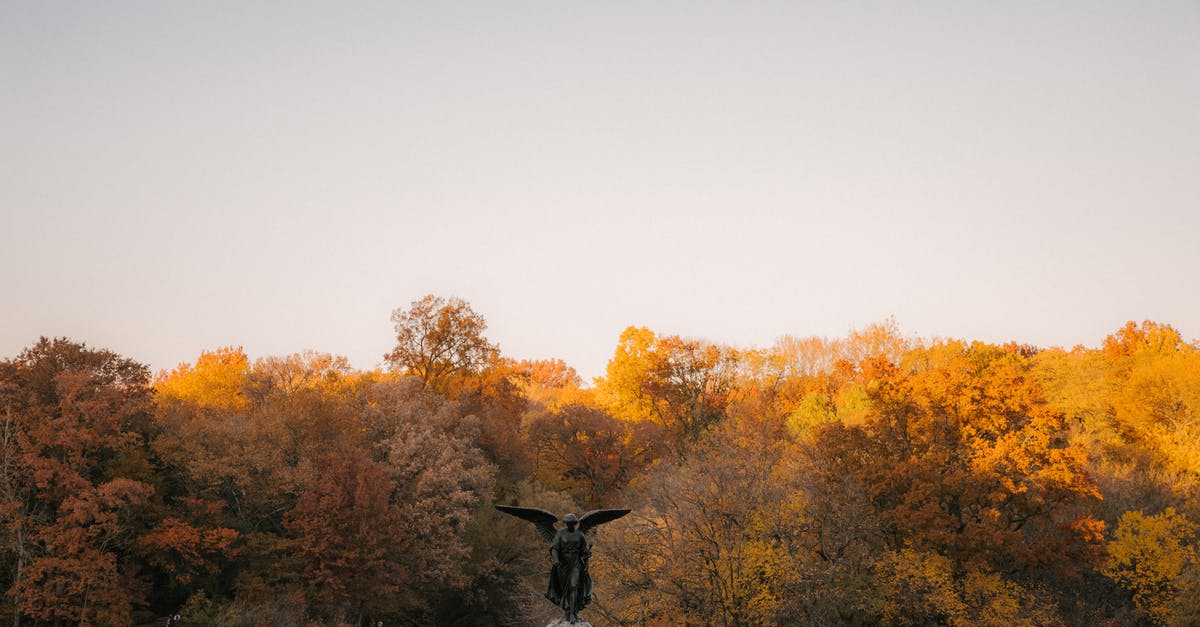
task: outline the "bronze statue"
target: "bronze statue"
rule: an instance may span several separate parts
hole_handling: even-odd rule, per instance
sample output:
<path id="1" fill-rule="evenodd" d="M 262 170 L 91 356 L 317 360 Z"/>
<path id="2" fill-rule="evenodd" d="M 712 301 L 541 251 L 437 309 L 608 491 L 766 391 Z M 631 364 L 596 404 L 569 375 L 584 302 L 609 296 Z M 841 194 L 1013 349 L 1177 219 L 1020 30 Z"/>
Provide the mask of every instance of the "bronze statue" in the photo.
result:
<path id="1" fill-rule="evenodd" d="M 559 529 L 554 528 L 559 516 L 543 509 L 496 505 L 499 511 L 533 522 L 542 538 L 551 543 L 550 550 L 553 561 L 545 596 L 564 611 L 564 621 L 574 624 L 579 621 L 578 612 L 588 605 L 592 599 L 592 582 L 588 570 L 588 561 L 591 551 L 589 536 L 597 526 L 617 519 L 629 513 L 630 509 L 603 509 L 590 511 L 579 517 L 569 513 L 561 519 L 567 527 Z"/>

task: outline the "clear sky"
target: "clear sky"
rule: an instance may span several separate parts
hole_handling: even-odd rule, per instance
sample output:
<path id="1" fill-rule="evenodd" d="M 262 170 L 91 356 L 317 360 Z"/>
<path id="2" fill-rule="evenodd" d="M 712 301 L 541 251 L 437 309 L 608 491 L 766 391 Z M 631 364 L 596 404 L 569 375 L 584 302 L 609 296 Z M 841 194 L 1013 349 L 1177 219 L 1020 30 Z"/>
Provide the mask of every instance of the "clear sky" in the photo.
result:
<path id="1" fill-rule="evenodd" d="M 1105 2 L 699 2 L 166 2 L 1 0 L 0 25 L 0 356 L 11 357 L 42 335 L 66 335 L 166 369 L 217 346 L 241 345 L 254 357 L 312 349 L 346 355 L 357 368 L 373 368 L 394 342 L 389 313 L 428 293 L 461 296 L 490 321 L 489 335 L 509 357 L 562 357 L 587 377 L 599 375 L 628 324 L 739 345 L 770 345 L 780 334 L 835 336 L 893 314 L 905 333 L 1053 345 L 1096 344 L 1128 319 L 1173 323 L 1188 338 L 1200 337 L 1200 4 L 1194 0 Z"/>

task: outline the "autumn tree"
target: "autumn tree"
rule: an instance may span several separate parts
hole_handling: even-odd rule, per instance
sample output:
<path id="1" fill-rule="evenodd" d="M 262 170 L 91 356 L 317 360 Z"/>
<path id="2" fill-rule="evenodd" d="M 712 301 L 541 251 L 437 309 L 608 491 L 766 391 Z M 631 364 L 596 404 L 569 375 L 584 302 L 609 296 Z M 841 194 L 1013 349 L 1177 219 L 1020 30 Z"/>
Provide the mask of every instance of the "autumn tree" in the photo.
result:
<path id="1" fill-rule="evenodd" d="M 314 390 L 324 392 L 336 392 L 353 383 L 355 379 L 347 357 L 312 351 L 304 351 L 280 357 L 273 356 L 258 359 L 248 373 L 248 380 L 237 381 L 239 385 L 246 385 L 248 393 L 260 401 L 272 393 L 291 395 L 304 390 Z"/>
<path id="2" fill-rule="evenodd" d="M 653 331 L 643 327 L 630 326 L 621 333 L 614 355 L 607 364 L 605 376 L 597 381 L 597 400 L 621 419 L 633 421 L 653 421 L 657 420 L 656 400 L 650 395 L 647 383 L 661 360 L 656 350 L 657 338 Z"/>
<path id="3" fill-rule="evenodd" d="M 881 359 L 868 364 L 869 394 L 877 416 L 865 426 L 874 455 L 862 471 L 899 549 L 907 542 L 933 549 L 963 564 L 986 565 L 1012 573 L 1052 568 L 1078 571 L 1095 558 L 1103 523 L 1088 516 L 1085 505 L 1100 496 L 1085 470 L 1086 453 L 1068 440 L 1063 416 L 1046 403 L 1037 386 L 1030 381 L 1028 359 L 1016 352 L 981 344 L 954 344 L 934 349 L 928 370 L 907 374 Z"/>
<path id="4" fill-rule="evenodd" d="M 581 390 L 583 383 L 576 370 L 559 359 L 523 360 L 512 364 L 515 375 L 515 381 L 523 397 L 531 403 L 551 410 L 567 404 L 586 403 L 591 397 L 590 390 Z"/>
<path id="5" fill-rule="evenodd" d="M 1140 511 L 1128 511 L 1122 516 L 1114 537 L 1108 544 L 1109 559 L 1103 570 L 1104 574 L 1118 582 L 1130 592 L 1140 613 L 1155 624 L 1184 624 L 1181 619 L 1196 609 L 1180 603 L 1181 599 L 1195 599 L 1199 593 L 1197 576 L 1200 572 L 1200 553 L 1197 549 L 1197 525 L 1170 507 L 1158 514 L 1149 516 Z"/>
<path id="6" fill-rule="evenodd" d="M 1200 439 L 1200 350 L 1186 344 L 1171 326 L 1147 322 L 1139 326 L 1129 324 L 1105 341 L 1104 353 L 1110 365 L 1108 383 L 1112 393 L 1108 398 L 1114 436 L 1110 442 L 1109 452 L 1140 467 L 1146 475 L 1157 474 L 1157 483 L 1170 496 L 1167 505 L 1178 507 L 1195 516 L 1200 516 L 1200 511 L 1192 497 L 1200 491 L 1200 449 L 1196 444 Z"/>
<path id="7" fill-rule="evenodd" d="M 526 380 L 526 374 L 517 362 L 506 358 L 496 358 L 466 385 L 459 387 L 452 395 L 460 405 L 464 414 L 474 415 L 479 421 L 479 444 L 489 460 L 497 466 L 503 481 L 512 482 L 528 477 L 528 464 L 531 453 L 523 443 L 521 429 L 522 420 L 531 403 L 524 394 L 522 385 Z"/>
<path id="8" fill-rule="evenodd" d="M 338 448 L 323 455 L 319 461 L 323 470 L 301 496 L 286 518 L 285 527 L 296 539 L 296 548 L 304 563 L 303 575 L 316 600 L 334 613 L 345 606 L 357 622 L 395 609 L 397 591 L 411 584 L 412 572 L 404 566 L 402 550 L 413 544 L 400 509 L 403 505 L 392 501 L 394 487 L 384 466 L 369 460 L 361 452 Z"/>
<path id="9" fill-rule="evenodd" d="M 910 626 L 961 623 L 966 616 L 966 607 L 955 590 L 954 563 L 949 559 L 936 553 L 924 552 L 911 549 L 904 549 L 894 552 L 888 552 L 880 562 L 880 574 L 878 583 L 883 593 L 881 618 L 888 624 Z"/>
<path id="10" fill-rule="evenodd" d="M 371 389 L 367 420 L 380 436 L 371 448 L 371 457 L 390 482 L 387 513 L 382 510 L 382 501 L 369 501 L 373 517 L 391 516 L 394 523 L 389 529 L 391 536 L 390 555 L 404 576 L 394 604 L 408 617 L 422 617 L 427 622 L 437 598 L 464 594 L 471 575 L 471 546 L 464 534 L 475 510 L 490 500 L 496 467 L 488 462 L 478 445 L 480 425 L 477 418 L 462 413 L 462 406 L 426 390 L 415 377 L 382 382 Z M 359 522 L 347 520 L 349 527 L 338 533 L 355 533 Z M 381 499 L 380 494 L 363 493 L 363 498 Z M 375 473 L 366 465 L 361 471 Z"/>
<path id="11" fill-rule="evenodd" d="M 870 492 L 857 470 L 870 461 L 861 430 L 847 429 L 836 422 L 820 429 L 821 440 L 797 440 L 787 447 L 772 479 L 787 491 L 777 508 L 778 516 L 769 540 L 791 559 L 779 578 L 780 601 L 779 616 L 800 624 L 861 624 L 879 620 L 874 588 L 874 572 L 878 558 L 884 551 L 881 514 L 873 505 Z"/>
<path id="12" fill-rule="evenodd" d="M 141 601 L 125 549 L 132 542 L 138 508 L 155 490 L 144 481 L 146 464 L 143 438 L 147 427 L 151 400 L 146 367 L 110 351 L 93 349 L 67 339 L 43 339 L 13 360 L 0 361 L 0 418 L 3 422 L 0 445 L 0 521 L 3 525 L 5 578 L 15 625 L 25 616 L 37 621 L 114 624 L 127 621 L 133 604 Z"/>
<path id="13" fill-rule="evenodd" d="M 784 499 L 783 486 L 772 478 L 782 450 L 780 444 L 761 441 L 753 434 L 720 432 L 692 449 L 684 461 L 659 465 L 643 481 L 634 507 L 635 515 L 605 531 L 606 552 L 603 561 L 597 561 L 598 581 L 607 586 L 606 607 L 615 622 L 686 622 L 715 625 L 769 624 L 775 622 L 778 605 L 778 582 L 790 559 L 786 550 L 774 541 L 777 518 L 773 513 Z"/>
<path id="14" fill-rule="evenodd" d="M 163 575 L 166 590 L 159 590 L 160 601 L 173 589 L 177 592 L 176 598 L 186 598 L 200 588 L 210 597 L 222 593 L 219 581 L 221 572 L 231 567 L 238 553 L 235 543 L 240 535 L 235 530 L 221 526 L 223 503 L 183 496 L 180 501 L 149 529 L 138 537 L 134 552 L 141 555 L 151 572 L 157 571 Z"/>
<path id="15" fill-rule="evenodd" d="M 673 435 L 678 448 L 694 440 L 724 417 L 735 392 L 738 358 L 734 351 L 702 341 L 684 339 L 677 336 L 658 337 L 649 329 L 629 327 L 622 334 L 613 358 L 608 363 L 605 377 L 597 383 L 598 401 L 617 416 L 632 421 L 650 420 L 658 423 Z"/>
<path id="16" fill-rule="evenodd" d="M 249 360 L 241 347 L 224 347 L 209 351 L 203 351 L 194 364 L 182 363 L 173 371 L 160 373 L 155 382 L 156 391 L 163 397 L 185 401 L 198 405 L 232 412 L 243 410 L 248 406 L 246 385 L 250 367 Z"/>
<path id="17" fill-rule="evenodd" d="M 280 424 L 287 438 L 280 442 L 291 460 L 298 464 L 303 459 L 315 459 L 332 448 L 344 445 L 361 446 L 361 413 L 368 400 L 369 390 L 379 379 L 378 373 L 353 373 L 345 357 L 309 351 L 281 357 L 269 357 L 256 360 L 248 375 L 247 388 L 254 401 L 253 418 L 265 424 Z"/>
<path id="18" fill-rule="evenodd" d="M 1099 493 L 1086 472 L 1086 453 L 1070 437 L 1065 417 L 1046 401 L 1032 377 L 1031 354 L 1021 349 L 949 341 L 902 355 L 903 369 L 883 356 L 861 363 L 833 389 L 816 387 L 802 422 L 796 415 L 791 433 L 799 452 L 796 484 L 804 496 L 798 547 L 802 558 L 791 572 L 817 589 L 819 598 L 806 597 L 803 586 L 786 585 L 808 603 L 795 608 L 808 620 L 861 621 L 961 622 L 983 613 L 1008 616 L 1039 616 L 1052 623 L 1058 615 L 1038 591 L 1045 584 L 1067 588 L 1071 577 L 1089 572 L 1099 557 L 1104 524 L 1088 514 Z M 890 604 L 861 603 L 880 593 Z M 910 550 L 914 559 L 889 559 Z"/>
<path id="19" fill-rule="evenodd" d="M 1088 515 L 1099 494 L 1088 476 L 1085 452 L 1071 440 L 1065 417 L 1046 401 L 1032 378 L 1031 355 L 1022 349 L 950 342 L 906 353 L 897 362 L 884 356 L 860 363 L 832 386 L 814 385 L 789 419 L 795 467 L 791 480 L 801 495 L 799 533 L 791 540 L 800 558 L 789 573 L 797 582 L 784 581 L 795 610 L 805 621 L 851 622 L 870 619 L 888 622 L 961 622 L 985 612 L 1000 616 L 1041 616 L 1044 621 L 1057 621 L 1056 613 L 1037 590 L 1042 584 L 1089 571 L 1098 558 L 1103 523 Z M 882 594 L 888 604 L 872 606 L 872 592 Z M 912 559 L 897 559 L 908 550 Z"/>
<path id="20" fill-rule="evenodd" d="M 1024 627 L 1050 627 L 1064 624 L 1053 603 L 998 573 L 968 569 L 966 573 L 959 572 L 953 561 L 939 554 L 906 548 L 883 553 L 876 566 L 876 587 L 881 600 L 879 618 L 887 625 L 920 625 L 941 624 L 964 625 L 1008 625 Z"/>
<path id="21" fill-rule="evenodd" d="M 487 328 L 486 320 L 474 311 L 466 301 L 456 297 L 446 298 L 428 295 L 412 302 L 408 309 L 395 309 L 392 314 L 397 340 L 396 347 L 384 357 L 394 370 L 415 376 L 434 392 L 446 394 L 452 377 L 477 374 L 498 356 L 498 347 L 487 340 L 484 334 Z"/>
<path id="22" fill-rule="evenodd" d="M 644 422 L 632 423 L 615 419 L 604 410 L 577 404 L 573 404 L 539 414 L 526 425 L 529 441 L 536 451 L 536 475 L 548 485 L 568 490 L 577 496 L 577 500 L 595 507 L 616 506 L 609 500 L 660 455 L 662 433 L 656 423 Z"/>
<path id="23" fill-rule="evenodd" d="M 520 443 L 520 422 L 526 403 L 521 391 L 524 373 L 513 360 L 500 358 L 498 347 L 486 338 L 487 321 L 461 299 L 428 295 L 416 301 L 406 310 L 396 309 L 392 315 L 397 335 L 397 345 L 385 356 L 394 373 L 415 377 L 430 391 L 463 404 L 466 413 L 476 416 L 480 422 L 480 443 L 490 460 L 499 466 L 501 473 L 512 481 L 525 473 L 526 457 Z"/>

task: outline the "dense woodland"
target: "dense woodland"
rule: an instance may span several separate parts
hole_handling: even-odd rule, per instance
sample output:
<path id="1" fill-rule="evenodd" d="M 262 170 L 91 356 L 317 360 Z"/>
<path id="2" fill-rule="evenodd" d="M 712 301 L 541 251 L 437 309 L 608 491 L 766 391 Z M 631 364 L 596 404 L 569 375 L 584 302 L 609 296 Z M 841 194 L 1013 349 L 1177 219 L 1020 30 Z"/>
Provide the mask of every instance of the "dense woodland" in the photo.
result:
<path id="1" fill-rule="evenodd" d="M 395 312 L 396 344 L 384 347 L 387 370 L 355 371 L 340 357 L 309 352 L 251 360 L 240 348 L 218 348 L 157 376 L 132 359 L 73 340 L 43 338 L 0 366 L 0 620 L 19 625 L 159 625 L 178 612 L 186 625 L 542 625 L 556 610 L 542 598 L 549 558 L 530 525 L 495 512 L 492 503 L 516 503 L 564 512 L 630 506 L 634 513 L 599 530 L 592 566 L 597 599 L 583 614 L 595 625 L 911 624 L 996 625 L 1200 625 L 1200 346 L 1163 323 L 1130 323 L 1105 338 L 1101 348 L 1056 349 L 904 336 L 889 321 L 835 339 L 784 337 L 769 349 L 746 350 L 629 327 L 620 337 L 604 376 L 587 386 L 562 360 L 513 361 L 486 337 L 486 320 L 463 301 L 429 296 Z"/>

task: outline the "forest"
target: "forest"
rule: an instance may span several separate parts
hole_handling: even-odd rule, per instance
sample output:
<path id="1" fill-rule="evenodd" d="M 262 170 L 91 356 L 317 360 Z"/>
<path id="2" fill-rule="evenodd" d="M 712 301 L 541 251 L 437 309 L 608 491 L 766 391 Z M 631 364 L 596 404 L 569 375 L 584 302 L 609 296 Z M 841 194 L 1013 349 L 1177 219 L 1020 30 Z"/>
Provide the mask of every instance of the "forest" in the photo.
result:
<path id="1" fill-rule="evenodd" d="M 429 295 L 393 312 L 396 344 L 379 348 L 387 367 L 355 371 L 343 357 L 311 352 L 251 358 L 239 347 L 215 347 L 164 373 L 81 338 L 42 338 L 0 364 L 0 620 L 12 625 L 158 625 L 178 613 L 181 625 L 543 625 L 559 613 L 543 597 L 550 556 L 530 525 L 495 511 L 497 502 L 577 513 L 602 507 L 629 507 L 633 513 L 598 530 L 591 566 L 597 590 L 583 617 L 596 625 L 1200 625 L 1200 344 L 1161 322 L 1127 323 L 1094 347 L 1059 348 L 907 336 L 890 320 L 835 338 L 784 336 L 769 348 L 738 348 L 631 326 L 620 335 L 603 376 L 586 383 L 562 360 L 521 361 L 506 357 L 488 336 L 486 319 L 462 299 Z"/>

